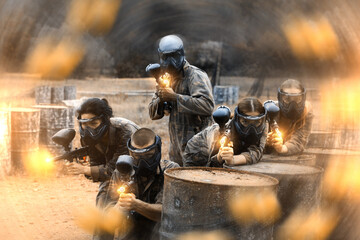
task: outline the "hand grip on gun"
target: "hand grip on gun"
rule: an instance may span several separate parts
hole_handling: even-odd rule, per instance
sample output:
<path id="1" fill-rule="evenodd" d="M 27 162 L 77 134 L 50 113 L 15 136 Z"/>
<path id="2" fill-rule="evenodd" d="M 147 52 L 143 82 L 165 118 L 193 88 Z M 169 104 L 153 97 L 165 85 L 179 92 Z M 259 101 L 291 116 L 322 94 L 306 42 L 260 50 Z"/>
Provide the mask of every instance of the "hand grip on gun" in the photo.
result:
<path id="1" fill-rule="evenodd" d="M 163 111 L 165 116 L 167 116 L 170 114 L 172 107 L 170 103 L 168 101 L 172 99 L 175 94 L 172 89 L 169 89 L 171 85 L 171 76 L 168 72 L 162 73 L 162 72 L 160 64 L 156 63 L 154 64 L 149 64 L 146 68 L 146 72 L 156 79 L 157 84 L 157 94 L 159 97 L 163 102 L 163 109 L 160 111 Z"/>
<path id="2" fill-rule="evenodd" d="M 279 129 L 276 119 L 277 118 L 280 111 L 280 109 L 276 104 L 274 101 L 270 100 L 264 102 L 264 108 L 266 109 L 268 118 L 270 125 L 271 131 L 268 135 L 267 142 L 267 144 L 271 145 L 275 145 L 274 144 L 278 147 L 279 147 L 281 141 L 281 145 L 283 141 L 282 139 L 282 135 Z"/>
<path id="3" fill-rule="evenodd" d="M 134 178 L 135 172 L 133 168 L 134 164 L 134 161 L 132 157 L 128 155 L 120 155 L 116 163 L 116 168 L 113 174 L 114 178 L 114 182 L 118 188 L 116 190 L 119 195 L 119 197 L 117 205 L 130 211 L 134 200 L 135 201 L 136 197 L 134 193 L 135 191 L 135 185 Z"/>

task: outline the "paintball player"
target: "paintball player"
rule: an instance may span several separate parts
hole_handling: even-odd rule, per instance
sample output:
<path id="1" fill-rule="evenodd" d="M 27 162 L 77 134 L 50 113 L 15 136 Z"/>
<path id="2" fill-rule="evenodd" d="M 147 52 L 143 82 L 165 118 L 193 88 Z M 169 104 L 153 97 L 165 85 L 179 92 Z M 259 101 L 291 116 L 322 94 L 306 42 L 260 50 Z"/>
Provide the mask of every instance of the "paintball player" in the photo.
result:
<path id="1" fill-rule="evenodd" d="M 306 99 L 306 90 L 300 82 L 289 78 L 288 80 L 284 81 L 278 89 L 278 101 L 277 103 L 280 109 L 277 121 L 279 127 L 280 133 L 270 128 L 271 132 L 268 134 L 266 146 L 266 152 L 275 152 L 282 155 L 292 155 L 301 153 L 304 149 L 307 143 L 311 131 L 313 116 L 310 103 Z"/>
<path id="2" fill-rule="evenodd" d="M 82 165 L 75 162 L 70 163 L 67 168 L 70 173 L 77 175 L 82 174 L 96 182 L 100 182 L 99 189 L 96 199 L 96 205 L 101 208 L 106 205 L 107 190 L 109 185 L 109 181 L 114 170 L 117 158 L 121 155 L 128 154 L 127 142 L 130 137 L 138 128 L 138 126 L 129 120 L 122 118 L 110 118 L 113 116 L 113 112 L 106 99 L 90 98 L 81 104 L 80 108 L 77 110 L 80 135 L 81 137 L 80 141 L 82 146 L 89 146 L 89 151 L 88 155 L 90 160 L 90 166 Z M 94 239 L 109 239 L 100 234 L 98 238 L 94 237 Z"/>
<path id="3" fill-rule="evenodd" d="M 162 206 L 162 199 L 164 179 L 163 172 L 169 168 L 179 167 L 179 164 L 166 160 L 161 160 L 161 138 L 148 128 L 141 128 L 134 133 L 128 143 L 128 148 L 131 156 L 120 156 L 117 164 L 124 162 L 133 162 L 133 167 L 135 171 L 134 178 L 135 186 L 131 188 L 132 192 L 120 193 L 116 190 L 123 186 L 117 182 L 119 172 L 117 169 L 114 173 L 111 180 L 110 196 L 112 201 L 109 205 L 124 211 L 130 212 L 130 218 L 132 221 L 132 229 L 124 236 L 118 239 L 136 240 L 159 239 L 158 231 L 161 218 Z"/>
<path id="4" fill-rule="evenodd" d="M 149 115 L 152 120 L 161 119 L 167 110 L 164 110 L 164 103 L 170 104 L 169 115 L 170 152 L 169 150 L 170 160 L 182 165 L 182 154 L 189 139 L 212 123 L 211 115 L 214 107 L 214 103 L 210 81 L 206 73 L 198 68 L 189 64 L 185 59 L 184 49 L 182 40 L 177 36 L 173 35 L 169 35 L 162 38 L 159 43 L 158 51 L 160 59 L 160 63 L 161 71 L 171 76 L 170 87 L 157 87 L 157 90 L 149 106 Z"/>
<path id="5" fill-rule="evenodd" d="M 241 99 L 235 110 L 234 116 L 225 126 L 225 131 L 216 123 L 197 134 L 188 142 L 184 154 L 184 166 L 201 166 L 222 167 L 224 163 L 230 166 L 236 165 L 253 164 L 261 160 L 266 141 L 268 126 L 266 119 L 266 112 L 260 101 L 257 98 L 251 97 Z M 228 109 L 230 117 L 230 109 L 224 107 Z"/>

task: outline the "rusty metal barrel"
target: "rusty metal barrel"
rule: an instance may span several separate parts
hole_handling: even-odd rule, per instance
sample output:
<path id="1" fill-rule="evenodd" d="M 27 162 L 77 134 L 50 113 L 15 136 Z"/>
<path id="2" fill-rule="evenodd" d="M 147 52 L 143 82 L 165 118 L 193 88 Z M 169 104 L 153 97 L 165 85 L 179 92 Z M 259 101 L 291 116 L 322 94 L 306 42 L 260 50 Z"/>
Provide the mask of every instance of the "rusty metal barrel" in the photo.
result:
<path id="1" fill-rule="evenodd" d="M 5 109 L 0 109 L 0 164 L 1 170 L 0 172 L 5 174 L 9 174 L 11 169 L 11 157 L 10 153 L 11 145 L 10 141 L 11 139 L 10 135 L 11 133 L 11 122 L 10 113 L 9 109 L 3 108 Z"/>
<path id="2" fill-rule="evenodd" d="M 316 130 L 318 131 L 312 131 L 309 137 L 308 141 L 307 146 L 313 148 L 331 148 L 338 147 L 340 144 L 341 139 L 341 135 L 340 131 L 322 131 Z"/>
<path id="3" fill-rule="evenodd" d="M 24 162 L 28 157 L 39 149 L 39 143 L 40 121 L 40 112 L 38 109 L 30 108 L 11 108 L 11 154 L 12 172 L 17 171 L 23 171 L 24 167 Z"/>
<path id="4" fill-rule="evenodd" d="M 356 150 L 342 149 L 335 149 L 313 148 L 309 148 L 305 150 L 306 155 L 307 154 L 311 154 L 316 155 L 316 165 L 323 168 L 326 168 L 332 160 L 345 159 L 351 157 L 356 157 L 360 158 L 360 151 Z"/>
<path id="5" fill-rule="evenodd" d="M 70 128 L 75 128 L 75 117 L 76 109 L 73 107 L 72 106 L 68 106 L 68 112 L 67 119 L 68 117 L 67 121 L 68 123 L 67 127 Z"/>
<path id="6" fill-rule="evenodd" d="M 161 239 L 173 239 L 180 234 L 191 231 L 202 231 L 221 230 L 225 231 L 236 239 L 272 239 L 273 229 L 273 225 L 262 225 L 258 223 L 250 226 L 244 225 L 239 225 L 232 216 L 228 209 L 228 202 L 235 192 L 245 192 L 255 190 L 268 190 L 276 192 L 278 181 L 274 178 L 260 174 L 221 168 L 193 167 L 181 168 L 167 169 L 165 172 L 163 199 L 162 218 L 160 231 Z"/>
<path id="7" fill-rule="evenodd" d="M 278 196 L 282 209 L 282 217 L 279 222 L 275 226 L 275 231 L 280 224 L 284 221 L 297 206 L 301 206 L 310 208 L 319 204 L 320 203 L 321 183 L 322 175 L 324 170 L 320 167 L 289 164 L 281 163 L 259 162 L 259 163 L 252 165 L 234 166 L 232 167 L 224 166 L 228 168 L 263 174 L 274 177 L 279 180 L 279 185 Z"/>
<path id="8" fill-rule="evenodd" d="M 316 155 L 314 154 L 303 154 L 287 156 L 284 156 L 276 154 L 264 154 L 261 160 L 261 162 L 270 162 L 275 163 L 275 162 L 279 163 L 296 164 L 304 165 L 315 166 L 316 164 Z"/>
<path id="9" fill-rule="evenodd" d="M 214 87 L 214 100 L 216 104 L 226 104 L 224 103 L 232 104 L 236 104 L 238 100 L 239 94 L 239 90 L 238 86 L 220 86 L 218 85 Z"/>
<path id="10" fill-rule="evenodd" d="M 37 105 L 33 107 L 40 110 L 40 135 L 39 142 L 40 146 L 47 148 L 52 153 L 56 154 L 61 150 L 61 146 L 56 145 L 51 139 L 53 135 L 61 129 L 68 128 L 69 124 L 69 110 L 66 106 L 48 105 Z"/>
<path id="11" fill-rule="evenodd" d="M 51 90 L 51 103 L 56 104 L 57 104 L 63 101 L 64 99 L 64 86 L 55 86 L 57 87 L 52 87 Z"/>
<path id="12" fill-rule="evenodd" d="M 64 86 L 64 100 L 75 100 L 76 98 L 77 93 L 76 86 Z"/>
<path id="13" fill-rule="evenodd" d="M 35 88 L 35 96 L 36 104 L 50 104 L 51 102 L 51 86 L 39 86 Z"/>

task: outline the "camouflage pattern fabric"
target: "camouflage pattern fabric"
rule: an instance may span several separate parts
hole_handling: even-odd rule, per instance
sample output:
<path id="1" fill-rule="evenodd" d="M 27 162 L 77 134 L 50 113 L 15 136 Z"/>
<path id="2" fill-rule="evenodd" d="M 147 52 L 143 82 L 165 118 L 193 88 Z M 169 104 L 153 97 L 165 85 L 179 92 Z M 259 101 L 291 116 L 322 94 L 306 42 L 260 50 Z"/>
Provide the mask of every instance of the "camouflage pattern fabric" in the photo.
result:
<path id="1" fill-rule="evenodd" d="M 171 87 L 178 95 L 176 102 L 171 102 L 172 108 L 169 119 L 170 150 L 169 154 L 170 160 L 182 165 L 182 158 L 183 152 L 189 139 L 212 123 L 212 119 L 211 115 L 214 107 L 214 103 L 210 81 L 206 73 L 186 62 L 183 69 L 183 76 L 178 78 L 171 82 Z M 163 104 L 156 93 L 149 105 L 149 115 L 152 120 L 161 119 L 164 115 Z"/>
<path id="2" fill-rule="evenodd" d="M 283 153 L 280 155 L 293 155 L 302 153 L 307 145 L 308 139 L 311 133 L 312 126 L 312 122 L 314 117 L 312 110 L 311 104 L 307 101 L 305 104 L 305 112 L 303 118 L 293 121 L 288 119 L 284 117 L 280 114 L 277 120 L 279 126 L 279 130 L 281 131 L 283 138 L 284 143 L 288 149 L 288 153 Z M 270 146 L 266 146 L 266 152 L 274 153 L 272 152 L 276 151 Z"/>
<path id="3" fill-rule="evenodd" d="M 135 176 L 136 192 L 134 193 L 138 199 L 151 204 L 162 204 L 163 192 L 164 177 L 163 172 L 167 169 L 178 167 L 180 166 L 176 163 L 168 160 L 160 160 L 161 172 L 159 168 L 157 170 L 157 174 L 145 179 Z M 146 240 L 159 239 L 159 232 L 160 222 L 153 221 L 134 211 L 132 211 L 130 216 L 133 222 L 133 228 L 127 235 L 116 238 L 118 240 Z M 114 206 L 118 200 L 119 194 L 117 193 L 118 185 L 116 182 L 117 177 L 115 175 L 118 173 L 116 169 L 110 182 L 110 185 L 108 197 L 108 203 L 107 207 Z"/>
<path id="4" fill-rule="evenodd" d="M 218 124 L 214 124 L 194 136 L 188 143 L 185 150 L 183 160 L 184 166 L 200 166 L 223 167 L 218 161 L 216 156 L 219 151 L 220 145 L 219 143 L 223 133 L 220 132 L 220 128 Z M 234 127 L 231 121 L 227 124 L 227 129 L 230 129 L 230 134 L 229 136 L 230 140 L 234 142 L 234 155 L 243 155 L 246 159 L 247 164 L 254 164 L 260 161 L 263 155 L 263 152 L 265 147 L 268 129 L 268 123 L 258 144 L 256 145 L 247 145 L 241 141 L 237 140 Z"/>
<path id="5" fill-rule="evenodd" d="M 99 181 L 102 182 L 110 179 L 111 175 L 114 170 L 117 159 L 120 155 L 128 155 L 127 141 L 131 136 L 139 127 L 133 122 L 127 119 L 118 117 L 116 118 L 111 118 L 110 120 L 111 124 L 109 128 L 108 141 L 109 143 L 106 147 L 101 144 L 97 144 L 94 148 L 89 149 L 89 153 L 91 172 L 91 179 L 95 182 Z M 81 142 L 83 146 L 83 142 L 81 141 Z"/>

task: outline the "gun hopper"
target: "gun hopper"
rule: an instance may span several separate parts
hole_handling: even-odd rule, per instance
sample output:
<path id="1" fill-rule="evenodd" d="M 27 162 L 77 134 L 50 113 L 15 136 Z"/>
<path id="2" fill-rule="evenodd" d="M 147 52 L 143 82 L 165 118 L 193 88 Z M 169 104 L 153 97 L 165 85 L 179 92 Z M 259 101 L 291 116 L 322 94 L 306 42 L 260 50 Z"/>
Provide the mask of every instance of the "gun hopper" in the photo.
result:
<path id="1" fill-rule="evenodd" d="M 76 132 L 74 129 L 62 129 L 53 136 L 52 139 L 55 143 L 63 146 L 66 153 L 60 156 L 58 156 L 52 159 L 52 161 L 67 160 L 71 162 L 75 159 L 77 160 L 82 158 L 88 155 L 88 146 L 77 149 L 71 151 L 70 143 L 71 143 L 75 136 Z"/>
<path id="2" fill-rule="evenodd" d="M 280 133 L 279 127 L 276 121 L 276 119 L 280 111 L 280 108 L 278 107 L 274 101 L 270 100 L 264 102 L 264 108 L 266 109 L 269 122 L 271 130 L 274 131 L 281 137 L 281 131 Z"/>
<path id="3" fill-rule="evenodd" d="M 219 125 L 220 129 L 220 131 L 223 136 L 220 140 L 220 143 L 221 147 L 227 146 L 232 147 L 233 145 L 232 141 L 230 141 L 229 137 L 230 131 L 228 130 L 226 130 L 226 123 L 230 120 L 231 114 L 231 109 L 226 106 L 219 106 L 213 113 L 213 118 L 215 122 Z"/>
<path id="4" fill-rule="evenodd" d="M 134 161 L 132 157 L 127 155 L 120 155 L 116 163 L 116 169 L 114 173 L 115 175 L 115 180 L 118 187 L 117 191 L 119 194 L 124 193 L 134 192 L 134 178 L 135 172 L 133 167 L 134 165 Z"/>

